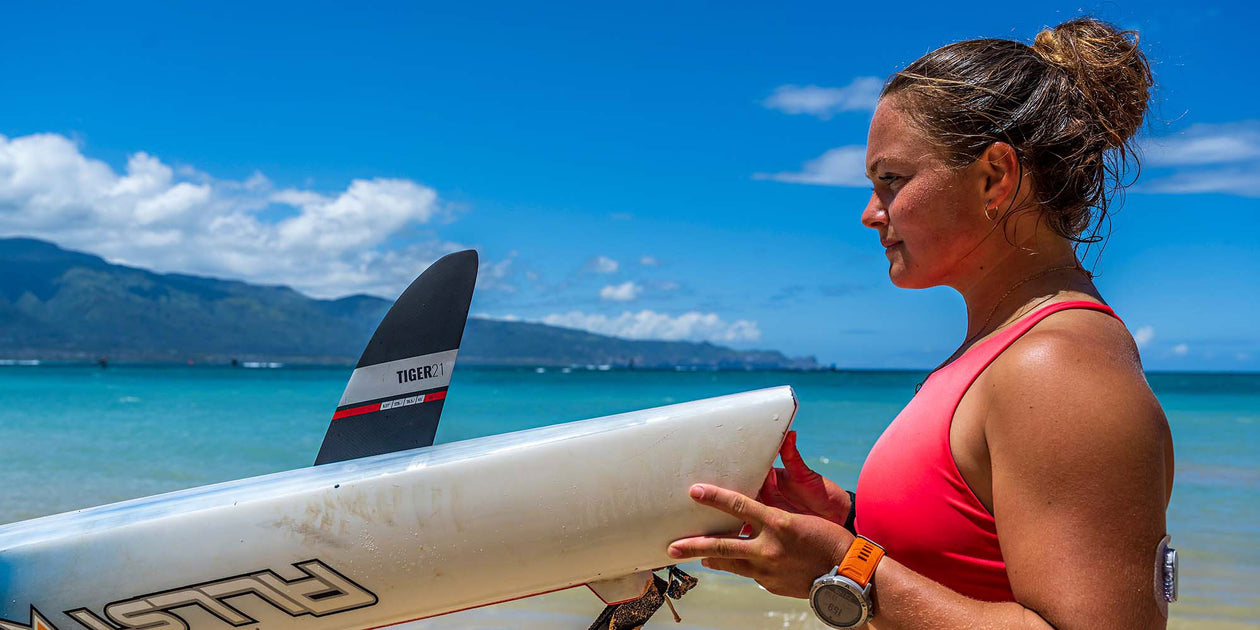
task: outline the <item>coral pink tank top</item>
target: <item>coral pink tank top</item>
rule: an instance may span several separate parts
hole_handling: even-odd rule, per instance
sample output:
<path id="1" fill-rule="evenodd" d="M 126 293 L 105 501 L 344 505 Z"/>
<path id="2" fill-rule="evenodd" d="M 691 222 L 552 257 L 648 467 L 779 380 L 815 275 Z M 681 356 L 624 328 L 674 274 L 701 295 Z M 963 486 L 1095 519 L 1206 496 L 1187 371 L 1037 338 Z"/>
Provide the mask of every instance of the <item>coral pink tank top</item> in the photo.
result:
<path id="1" fill-rule="evenodd" d="M 1014 601 L 993 518 L 961 476 L 951 452 L 949 434 L 954 413 L 967 390 L 988 365 L 1010 345 L 1048 315 L 1067 309 L 1090 309 L 1116 316 L 1108 306 L 1086 301 L 1064 301 L 1037 310 L 996 335 L 972 347 L 961 356 L 929 376 L 917 394 L 886 429 L 871 450 L 861 470 L 855 492 L 858 498 L 855 528 L 862 535 L 883 546 L 888 556 L 917 572 L 971 598 L 987 601 Z"/>

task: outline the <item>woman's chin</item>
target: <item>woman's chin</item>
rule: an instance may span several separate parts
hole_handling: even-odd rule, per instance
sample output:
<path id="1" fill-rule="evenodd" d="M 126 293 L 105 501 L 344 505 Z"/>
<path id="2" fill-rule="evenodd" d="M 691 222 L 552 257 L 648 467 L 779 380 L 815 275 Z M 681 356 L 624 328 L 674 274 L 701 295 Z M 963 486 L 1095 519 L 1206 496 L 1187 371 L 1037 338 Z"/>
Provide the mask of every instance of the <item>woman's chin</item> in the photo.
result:
<path id="1" fill-rule="evenodd" d="M 902 266 L 898 262 L 894 261 L 890 266 L 889 271 L 889 277 L 893 285 L 899 288 L 908 289 L 918 289 L 927 288 L 935 285 L 919 274 L 914 273 Z"/>

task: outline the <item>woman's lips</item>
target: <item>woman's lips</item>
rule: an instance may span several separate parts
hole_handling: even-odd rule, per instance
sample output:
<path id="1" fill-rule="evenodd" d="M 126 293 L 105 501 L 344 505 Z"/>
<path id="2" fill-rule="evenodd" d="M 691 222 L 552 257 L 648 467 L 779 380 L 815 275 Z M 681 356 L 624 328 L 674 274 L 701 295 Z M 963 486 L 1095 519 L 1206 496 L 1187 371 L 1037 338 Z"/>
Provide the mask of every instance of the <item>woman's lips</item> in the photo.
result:
<path id="1" fill-rule="evenodd" d="M 891 242 L 881 243 L 885 248 L 886 250 L 890 250 L 895 247 L 901 243 L 901 241 L 895 241 Z"/>

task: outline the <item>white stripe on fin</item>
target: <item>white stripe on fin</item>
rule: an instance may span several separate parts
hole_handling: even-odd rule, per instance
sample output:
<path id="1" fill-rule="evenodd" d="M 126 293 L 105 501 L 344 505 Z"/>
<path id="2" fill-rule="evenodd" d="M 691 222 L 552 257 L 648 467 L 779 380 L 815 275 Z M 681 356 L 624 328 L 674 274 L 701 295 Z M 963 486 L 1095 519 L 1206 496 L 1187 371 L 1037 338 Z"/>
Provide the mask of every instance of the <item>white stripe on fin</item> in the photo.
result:
<path id="1" fill-rule="evenodd" d="M 458 350 L 451 350 L 378 364 L 355 369 L 348 382 L 338 407 L 424 390 L 448 387 Z"/>

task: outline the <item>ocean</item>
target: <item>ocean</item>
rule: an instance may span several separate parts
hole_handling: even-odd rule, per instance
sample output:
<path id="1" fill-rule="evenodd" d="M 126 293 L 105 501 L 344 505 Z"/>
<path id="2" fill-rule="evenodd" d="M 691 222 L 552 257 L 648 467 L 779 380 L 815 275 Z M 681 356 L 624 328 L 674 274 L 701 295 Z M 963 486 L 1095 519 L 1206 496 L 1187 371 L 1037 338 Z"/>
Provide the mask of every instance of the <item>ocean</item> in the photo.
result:
<path id="1" fill-rule="evenodd" d="M 0 368 L 0 524 L 124 499 L 311 465 L 350 368 L 96 367 L 43 365 Z M 881 431 L 912 395 L 921 372 L 651 372 L 459 368 L 454 377 L 436 440 L 448 442 L 782 384 L 794 386 L 801 404 L 795 424 L 804 457 L 819 471 L 851 489 L 865 455 Z M 1169 512 L 1169 529 L 1182 560 L 1181 601 L 1173 606 L 1173 627 L 1260 628 L 1260 475 L 1260 374 L 1154 374 L 1147 377 L 1170 418 L 1177 458 L 1176 484 Z M 572 591 L 413 624 L 419 628 L 584 627 L 601 606 Z M 709 574 L 716 593 L 743 593 L 742 603 L 759 621 L 740 627 L 815 628 L 802 604 L 778 602 L 741 579 Z M 686 627 L 721 627 L 714 620 L 730 611 L 700 595 Z"/>

